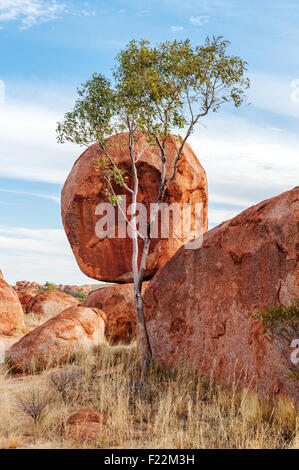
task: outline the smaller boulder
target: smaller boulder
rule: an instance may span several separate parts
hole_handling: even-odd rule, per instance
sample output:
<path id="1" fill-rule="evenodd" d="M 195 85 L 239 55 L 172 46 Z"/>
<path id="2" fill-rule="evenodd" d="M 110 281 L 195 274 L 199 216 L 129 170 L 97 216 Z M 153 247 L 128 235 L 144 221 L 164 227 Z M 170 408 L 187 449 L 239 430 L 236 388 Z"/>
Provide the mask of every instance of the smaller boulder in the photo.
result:
<path id="1" fill-rule="evenodd" d="M 106 319 L 106 315 L 100 309 L 92 309 L 79 306 L 69 308 L 49 320 L 23 337 L 9 349 L 9 354 L 12 367 L 16 370 L 22 372 L 28 372 L 36 370 L 41 370 L 53 366 L 58 365 L 66 361 L 76 352 L 89 352 L 103 341 Z"/>
<path id="2" fill-rule="evenodd" d="M 107 418 L 108 418 L 106 413 L 98 413 L 91 409 L 81 409 L 69 417 L 66 423 L 66 433 L 67 437 L 76 440 L 94 440 L 105 432 L 106 428 Z"/>
<path id="3" fill-rule="evenodd" d="M 26 312 L 26 307 L 29 301 L 35 297 L 37 295 L 26 291 L 16 291 L 17 294 L 21 304 L 24 312 Z"/>
<path id="4" fill-rule="evenodd" d="M 33 297 L 26 305 L 26 313 L 33 313 L 36 315 L 43 315 L 49 317 L 53 317 L 59 314 L 69 307 L 76 306 L 79 304 L 78 299 L 74 298 L 74 297 L 63 292 L 47 290 Z"/>
<path id="5" fill-rule="evenodd" d="M 114 344 L 123 343 L 129 343 L 136 337 L 136 309 L 134 299 L 134 286 L 131 282 L 130 284 L 120 284 L 112 285 L 95 290 L 90 293 L 83 305 L 87 307 L 94 307 L 99 308 L 104 311 L 107 316 L 106 336 L 110 343 Z M 149 281 L 143 283 L 143 293 L 149 283 Z"/>
<path id="6" fill-rule="evenodd" d="M 0 330 L 4 333 L 12 331 L 17 328 L 21 328 L 24 324 L 24 319 L 23 310 L 21 304 L 17 295 L 11 286 L 0 276 Z"/>

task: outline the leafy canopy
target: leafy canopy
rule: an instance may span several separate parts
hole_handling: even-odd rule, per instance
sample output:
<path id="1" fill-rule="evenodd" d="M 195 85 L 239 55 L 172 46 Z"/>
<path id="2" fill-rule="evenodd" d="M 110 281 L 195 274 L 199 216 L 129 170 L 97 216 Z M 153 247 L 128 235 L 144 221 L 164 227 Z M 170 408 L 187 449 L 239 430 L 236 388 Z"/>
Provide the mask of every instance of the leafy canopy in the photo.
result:
<path id="1" fill-rule="evenodd" d="M 63 121 L 58 124 L 58 141 L 62 143 L 68 141 L 83 145 L 98 143 L 101 148 L 105 148 L 106 140 L 110 135 L 126 131 L 133 133 L 138 130 L 145 134 L 149 143 L 163 142 L 173 130 L 179 131 L 187 127 L 190 134 L 200 117 L 204 116 L 210 111 L 216 112 L 223 103 L 230 102 L 238 108 L 245 100 L 245 91 L 249 86 L 249 79 L 244 76 L 246 69 L 246 62 L 236 56 L 229 55 L 227 51 L 229 42 L 220 37 L 207 38 L 202 46 L 192 46 L 190 40 L 167 42 L 152 47 L 148 40 L 132 41 L 117 55 L 111 80 L 97 73 L 78 89 L 78 95 L 73 111 L 66 113 Z"/>

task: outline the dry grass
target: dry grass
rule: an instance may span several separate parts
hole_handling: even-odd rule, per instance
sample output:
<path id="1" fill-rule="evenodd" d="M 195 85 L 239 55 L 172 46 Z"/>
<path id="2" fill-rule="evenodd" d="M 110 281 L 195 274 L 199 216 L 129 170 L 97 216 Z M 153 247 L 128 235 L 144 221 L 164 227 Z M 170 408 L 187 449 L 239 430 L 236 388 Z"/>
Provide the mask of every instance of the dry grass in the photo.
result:
<path id="1" fill-rule="evenodd" d="M 139 370 L 135 345 L 110 347 L 104 343 L 93 355 L 83 355 L 72 358 L 72 362 L 62 367 L 45 371 L 41 374 L 27 379 L 11 375 L 6 366 L 2 366 L 0 377 L 0 448 L 196 448 L 298 448 L 299 425 L 298 412 L 290 401 L 281 400 L 275 404 L 263 400 L 246 390 L 241 393 L 226 390 L 212 381 L 199 377 L 195 371 L 185 369 L 174 373 L 166 373 L 154 368 L 144 374 Z M 108 427 L 96 441 L 73 441 L 66 439 L 63 431 L 66 418 L 79 409 L 88 407 L 108 414 Z"/>
<path id="2" fill-rule="evenodd" d="M 29 313 L 24 315 L 24 321 L 25 325 L 23 329 L 23 333 L 26 334 L 30 332 L 43 324 L 51 318 L 51 315 L 47 316 L 48 315 L 37 315 L 33 313 Z"/>

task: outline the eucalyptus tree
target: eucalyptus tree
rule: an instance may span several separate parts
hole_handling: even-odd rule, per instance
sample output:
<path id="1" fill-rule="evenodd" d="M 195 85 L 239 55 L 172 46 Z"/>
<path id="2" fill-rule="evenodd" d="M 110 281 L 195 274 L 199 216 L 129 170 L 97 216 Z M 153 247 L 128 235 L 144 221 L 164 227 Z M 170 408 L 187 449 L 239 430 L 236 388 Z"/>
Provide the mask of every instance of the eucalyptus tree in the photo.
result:
<path id="1" fill-rule="evenodd" d="M 102 155 L 95 160 L 95 167 L 99 168 L 107 184 L 106 195 L 112 204 L 120 206 L 120 198 L 112 188 L 117 184 L 130 194 L 132 199 L 130 220 L 126 220 L 131 225 L 133 249 L 132 266 L 134 282 L 134 292 L 137 314 L 137 341 L 141 364 L 146 368 L 152 361 L 151 349 L 144 317 L 141 289 L 151 241 L 151 236 L 160 204 L 164 200 L 168 186 L 175 177 L 185 143 L 200 120 L 210 112 L 217 112 L 224 103 L 231 103 L 238 109 L 246 99 L 246 90 L 249 86 L 249 80 L 246 76 L 246 62 L 237 56 L 229 55 L 227 51 L 229 42 L 220 37 L 206 38 L 203 45 L 193 46 L 189 40 L 168 42 L 153 46 L 146 40 L 132 41 L 116 56 L 112 77 L 108 79 L 101 74 L 96 73 L 78 89 L 78 98 L 72 111 L 65 114 L 64 120 L 57 125 L 58 141 L 62 143 L 68 141 L 83 145 L 97 144 Z M 142 234 L 138 231 L 136 221 L 136 208 L 139 184 L 137 166 L 138 157 L 137 144 L 141 134 L 145 137 L 149 146 L 156 146 L 161 160 L 160 184 L 158 192 L 155 196 L 155 204 L 147 224 L 146 233 Z M 107 142 L 107 137 L 124 131 L 128 132 L 127 149 L 129 153 L 133 182 L 132 187 L 128 186 L 125 174 L 111 154 Z M 179 144 L 170 177 L 166 178 L 166 162 L 169 157 L 166 150 L 166 142 L 172 131 L 178 134 Z M 142 254 L 140 258 L 138 242 L 139 237 L 143 238 Z"/>

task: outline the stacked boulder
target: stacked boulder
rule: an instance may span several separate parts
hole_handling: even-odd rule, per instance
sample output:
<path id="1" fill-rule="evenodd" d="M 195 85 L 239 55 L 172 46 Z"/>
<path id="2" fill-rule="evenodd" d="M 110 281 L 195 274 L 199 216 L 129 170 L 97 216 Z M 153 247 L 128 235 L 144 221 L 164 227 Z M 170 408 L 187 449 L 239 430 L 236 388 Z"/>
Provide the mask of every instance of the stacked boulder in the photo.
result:
<path id="1" fill-rule="evenodd" d="M 100 157 L 101 153 L 96 145 L 92 145 L 76 161 L 65 183 L 62 193 L 62 219 L 66 233 L 80 269 L 89 277 L 102 281 L 120 283 L 90 293 L 84 305 L 91 307 L 97 307 L 104 310 L 108 319 L 106 337 L 114 344 L 118 342 L 127 342 L 134 338 L 136 331 L 136 311 L 134 302 L 132 268 L 132 241 L 130 237 L 99 239 L 94 231 L 99 218 L 96 214 L 96 208 L 99 203 L 107 201 L 104 184 L 101 178 L 101 172 L 95 172 L 95 159 Z M 185 202 L 190 204 L 201 203 L 203 210 L 203 231 L 207 231 L 208 225 L 207 214 L 208 204 L 207 181 L 206 174 L 190 146 L 186 144 L 183 151 L 176 176 L 167 189 L 165 203 L 177 203 L 181 208 Z M 137 169 L 139 180 L 138 202 L 145 204 L 149 216 L 150 203 L 154 203 L 157 197 L 160 180 L 161 159 L 157 148 L 149 146 L 144 137 L 140 134 L 136 151 L 140 153 Z M 145 280 L 151 279 L 160 267 L 185 243 L 191 238 L 188 233 L 179 238 L 172 236 L 168 238 L 152 238 L 145 274 Z M 130 156 L 128 150 L 128 134 L 124 133 L 108 139 L 108 148 L 112 157 L 118 160 L 118 165 L 126 171 L 128 187 L 132 187 L 132 174 L 130 168 Z M 166 143 L 165 149 L 167 157 L 166 178 L 171 177 L 174 162 L 180 143 L 176 136 L 171 136 Z M 117 185 L 114 189 L 117 194 L 125 194 L 125 190 Z M 131 194 L 126 194 L 126 209 L 131 202 Z M 139 256 L 142 249 L 142 240 L 139 240 Z"/>
<path id="2" fill-rule="evenodd" d="M 99 218 L 96 214 L 96 208 L 99 203 L 107 202 L 107 198 L 104 181 L 101 177 L 101 171 L 95 171 L 95 160 L 103 155 L 96 145 L 91 145 L 78 159 L 74 165 L 66 181 L 62 191 L 62 219 L 65 230 L 72 249 L 81 270 L 88 276 L 95 279 L 108 282 L 129 283 L 133 282 L 132 271 L 132 241 L 130 236 L 99 239 L 94 231 Z M 165 203 L 177 203 L 181 206 L 185 203 L 203 203 L 203 230 L 206 231 L 208 227 L 207 214 L 208 204 L 207 181 L 206 174 L 190 146 L 186 144 L 182 153 L 176 176 L 167 189 Z M 136 165 L 139 181 L 138 201 L 146 206 L 148 215 L 150 204 L 156 202 L 160 181 L 161 160 L 158 148 L 149 146 L 142 134 L 138 140 L 136 153 L 140 152 L 140 157 Z M 180 238 L 153 238 L 151 244 L 145 275 L 145 279 L 151 279 L 160 267 L 185 243 L 190 239 L 189 234 L 185 234 Z M 109 138 L 107 146 L 112 157 L 118 161 L 118 166 L 126 171 L 127 185 L 132 188 L 132 173 L 130 169 L 130 155 L 128 151 L 128 134 L 124 133 Z M 172 175 L 174 162 L 180 145 L 179 141 L 175 136 L 171 136 L 166 143 L 165 152 L 167 156 L 166 179 Z M 126 209 L 131 203 L 131 195 L 119 186 L 115 186 L 115 194 L 126 195 Z M 115 226 L 118 220 L 116 212 Z M 143 241 L 140 240 L 140 249 Z"/>

